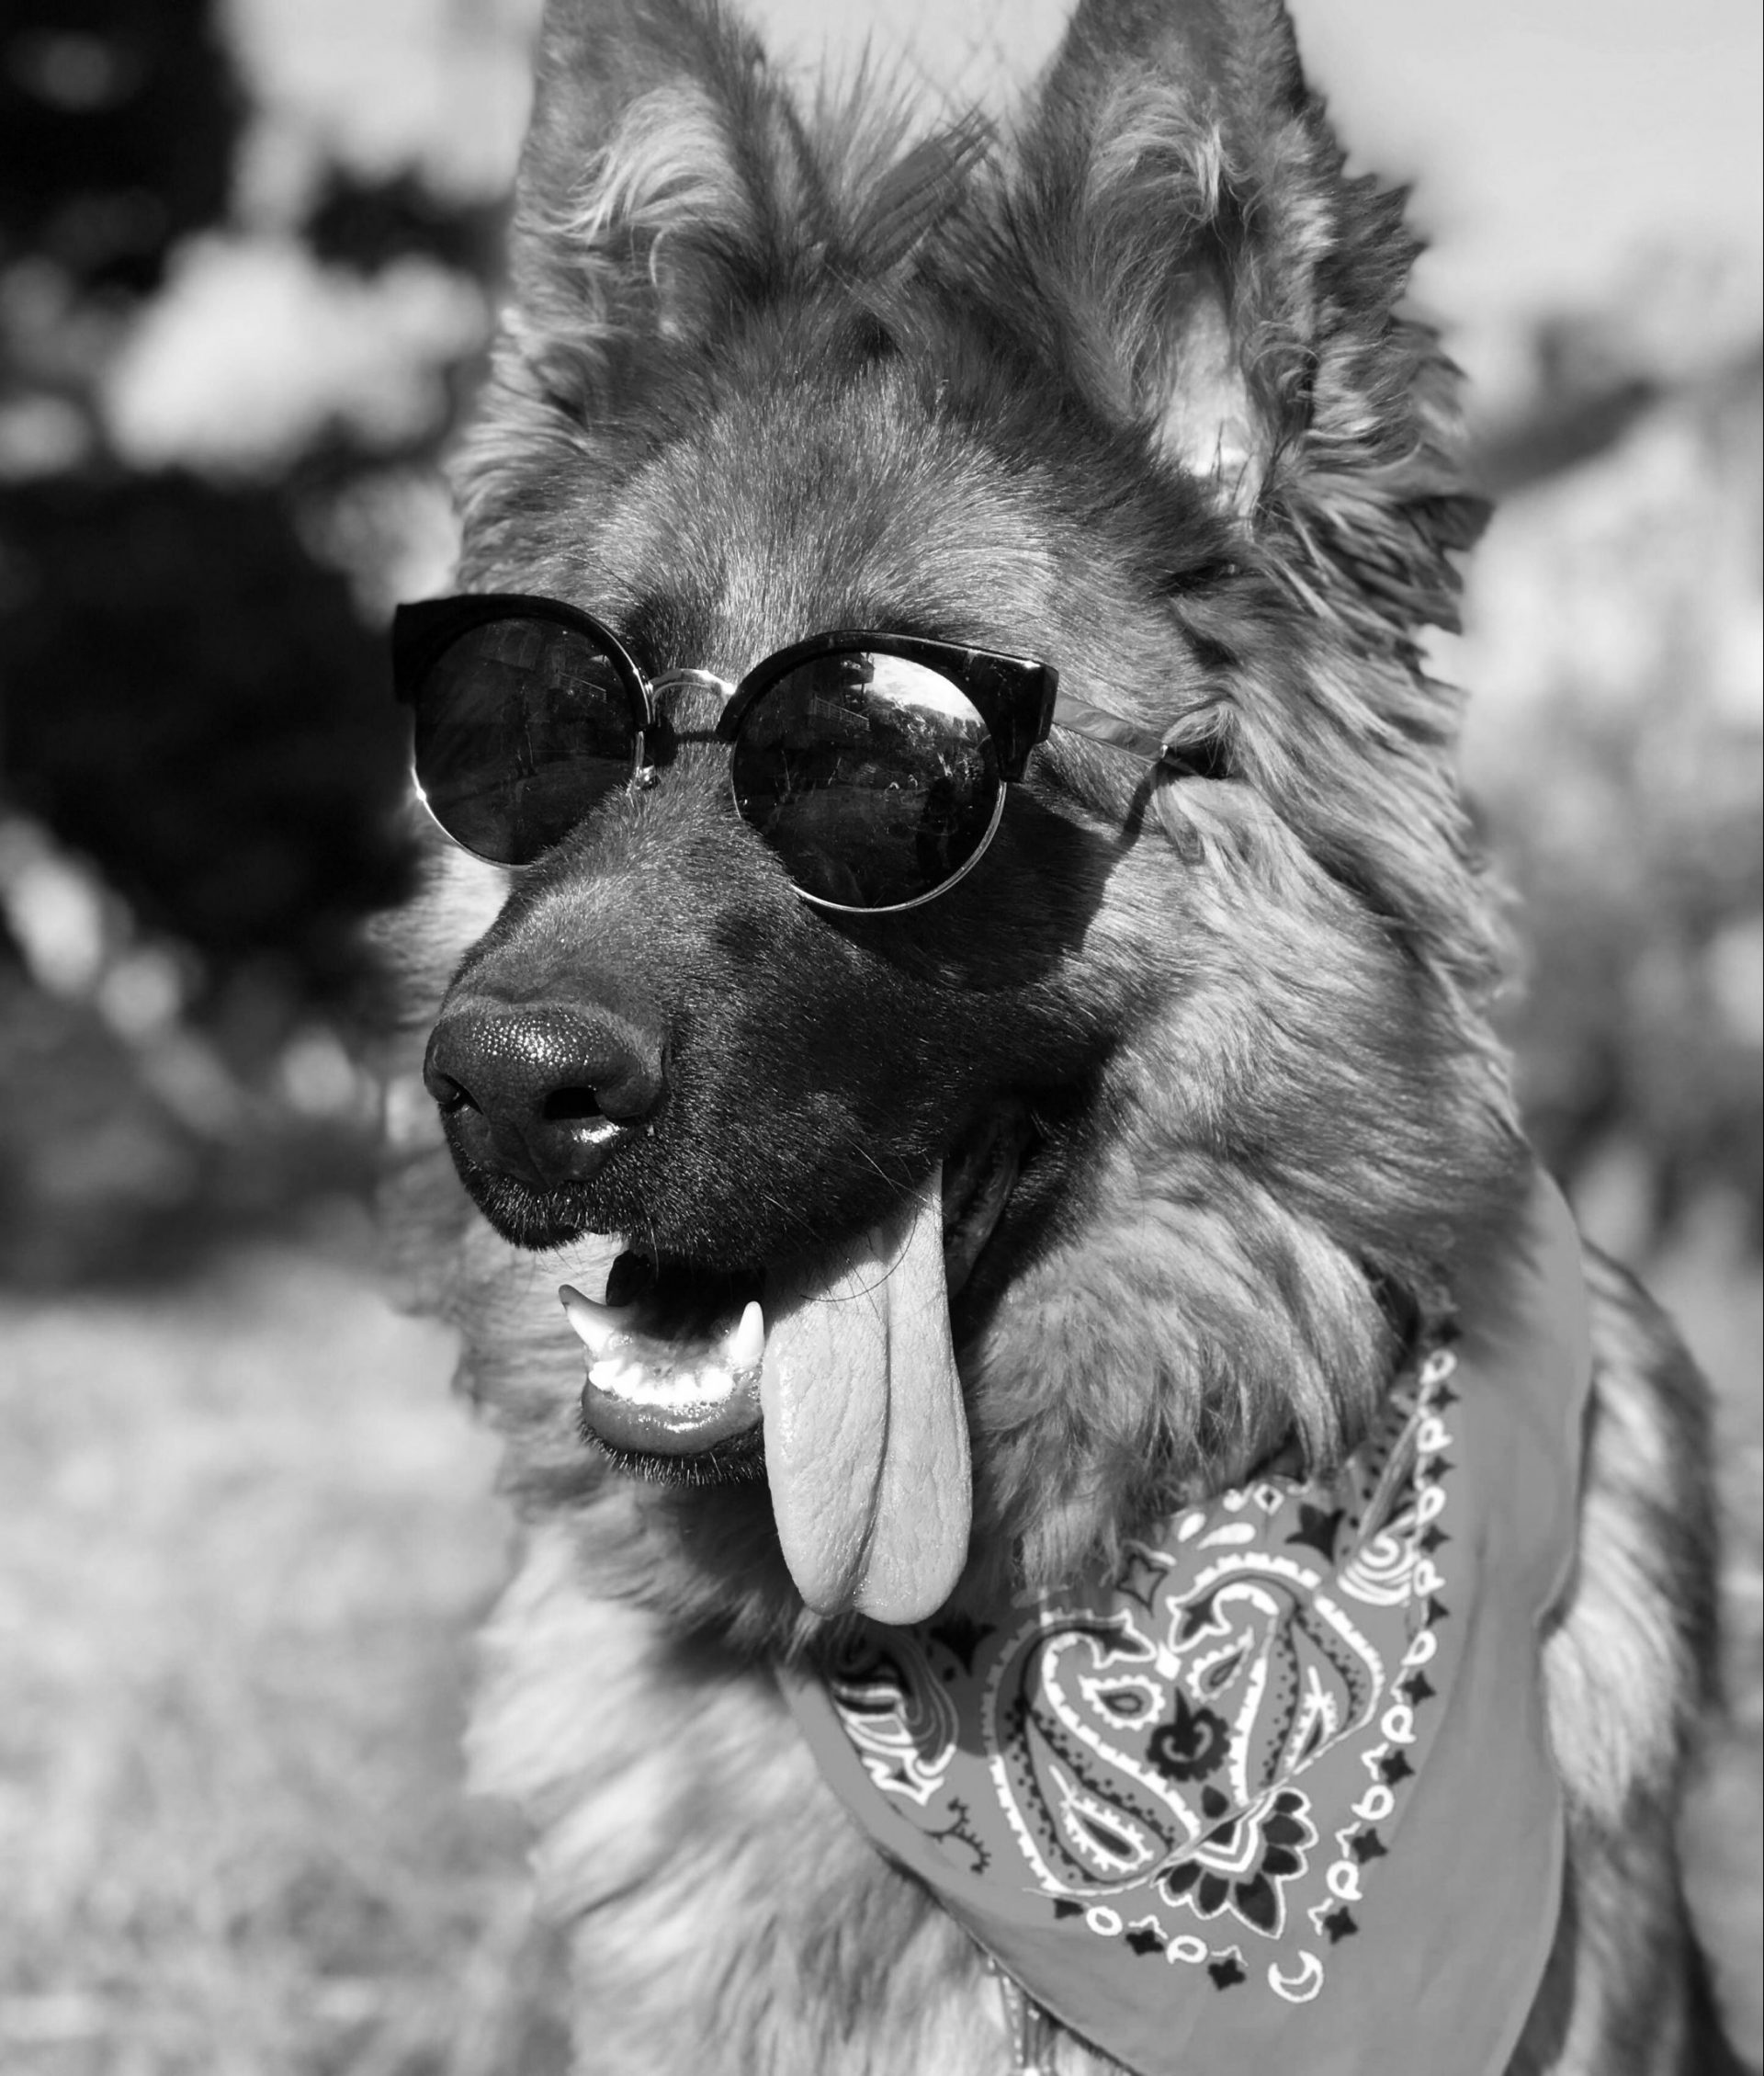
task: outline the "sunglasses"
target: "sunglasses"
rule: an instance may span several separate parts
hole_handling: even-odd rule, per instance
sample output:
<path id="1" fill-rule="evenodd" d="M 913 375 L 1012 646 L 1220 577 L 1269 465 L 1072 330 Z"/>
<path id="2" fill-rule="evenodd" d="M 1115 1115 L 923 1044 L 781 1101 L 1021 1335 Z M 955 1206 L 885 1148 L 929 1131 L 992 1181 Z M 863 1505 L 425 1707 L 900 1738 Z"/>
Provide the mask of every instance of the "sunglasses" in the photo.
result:
<path id="1" fill-rule="evenodd" d="M 414 710 L 414 769 L 420 793 L 441 829 L 472 854 L 508 866 L 533 863 L 614 794 L 655 781 L 655 762 L 683 740 L 726 743 L 735 809 L 782 860 L 801 896 L 818 907 L 853 914 L 910 910 L 955 887 L 982 857 L 1001 822 L 1007 786 L 1022 778 L 1029 754 L 1058 724 L 1156 760 L 1160 739 L 1057 692 L 1057 672 L 1039 662 L 935 641 L 874 632 L 821 633 L 766 656 L 733 687 L 707 673 L 679 669 L 648 679 L 616 636 L 590 614 L 551 599 L 483 593 L 398 607 L 391 631 L 396 694 Z M 713 730 L 677 731 L 659 709 L 656 692 L 677 685 L 709 687 L 727 699 Z"/>

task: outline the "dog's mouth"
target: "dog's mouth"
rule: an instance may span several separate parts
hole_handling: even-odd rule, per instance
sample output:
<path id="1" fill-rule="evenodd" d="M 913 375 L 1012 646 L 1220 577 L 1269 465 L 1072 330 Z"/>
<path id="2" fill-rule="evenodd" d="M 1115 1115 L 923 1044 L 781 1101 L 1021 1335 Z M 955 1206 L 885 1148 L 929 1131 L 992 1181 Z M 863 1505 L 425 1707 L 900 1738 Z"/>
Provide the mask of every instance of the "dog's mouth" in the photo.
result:
<path id="1" fill-rule="evenodd" d="M 684 1483 L 766 1476 L 784 1555 L 806 1603 L 822 1615 L 854 1609 L 888 1623 L 929 1616 L 949 1594 L 967 1558 L 971 1482 L 966 1419 L 952 1342 L 949 1308 L 997 1228 L 1016 1180 L 1029 1132 L 1024 1112 L 1013 1105 L 989 1115 L 892 1213 L 867 1231 L 809 1255 L 733 1275 L 627 1251 L 614 1263 L 604 1304 L 563 1286 L 565 1313 L 589 1352 L 581 1412 L 584 1435 L 634 1474 Z"/>

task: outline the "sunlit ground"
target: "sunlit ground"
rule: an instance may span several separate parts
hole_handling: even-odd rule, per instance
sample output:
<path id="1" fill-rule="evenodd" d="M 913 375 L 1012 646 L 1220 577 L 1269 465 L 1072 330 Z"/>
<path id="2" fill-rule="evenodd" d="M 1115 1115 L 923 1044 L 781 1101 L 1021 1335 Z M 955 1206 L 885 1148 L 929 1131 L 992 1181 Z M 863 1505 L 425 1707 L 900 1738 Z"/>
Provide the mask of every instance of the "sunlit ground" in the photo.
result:
<path id="1" fill-rule="evenodd" d="M 367 1237 L 348 1223 L 330 1249 L 283 1247 L 239 1255 L 184 1288 L 0 1308 L 0 2067 L 11 2076 L 280 2076 L 280 2071 L 518 2076 L 564 2066 L 543 1943 L 530 1932 L 520 1841 L 508 1814 L 464 1796 L 458 1749 L 473 1629 L 504 1570 L 508 1522 L 489 1492 L 494 1451 L 447 1392 L 447 1337 L 392 1314 L 344 1258 Z"/>
<path id="2" fill-rule="evenodd" d="M 387 1310 L 358 1268 L 369 1242 L 356 1215 L 338 1211 L 319 1241 L 243 1251 L 186 1285 L 147 1294 L 0 1303 L 0 2067 L 11 2076 L 537 2076 L 564 2067 L 557 1954 L 529 1924 L 518 1831 L 509 1815 L 465 1797 L 458 1752 L 474 1628 L 503 1572 L 508 1524 L 490 1491 L 494 1450 L 447 1391 L 447 1336 Z M 1758 1390 L 1755 1285 L 1737 1297 L 1694 1257 L 1665 1276 L 1726 1378 L 1722 1412 L 1730 1501 L 1738 1719 L 1690 1824 L 1697 1896 L 1741 2036 L 1757 2053 L 1759 2032 Z"/>

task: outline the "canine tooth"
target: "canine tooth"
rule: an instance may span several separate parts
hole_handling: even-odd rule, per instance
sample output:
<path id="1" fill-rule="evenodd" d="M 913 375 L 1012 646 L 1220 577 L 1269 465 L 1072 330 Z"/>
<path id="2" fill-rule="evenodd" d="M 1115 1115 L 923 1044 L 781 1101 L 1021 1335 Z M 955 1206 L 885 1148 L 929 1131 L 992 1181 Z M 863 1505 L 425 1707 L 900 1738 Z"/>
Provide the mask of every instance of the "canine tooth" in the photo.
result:
<path id="1" fill-rule="evenodd" d="M 610 1307 L 590 1299 L 572 1286 L 564 1283 L 558 1292 L 571 1328 L 594 1356 L 604 1356 L 616 1335 L 628 1331 L 634 1306 Z"/>
<path id="2" fill-rule="evenodd" d="M 765 1342 L 765 1325 L 762 1305 L 751 1299 L 746 1305 L 737 1324 L 726 1339 L 720 1352 L 729 1369 L 736 1372 L 759 1367 L 763 1359 Z"/>

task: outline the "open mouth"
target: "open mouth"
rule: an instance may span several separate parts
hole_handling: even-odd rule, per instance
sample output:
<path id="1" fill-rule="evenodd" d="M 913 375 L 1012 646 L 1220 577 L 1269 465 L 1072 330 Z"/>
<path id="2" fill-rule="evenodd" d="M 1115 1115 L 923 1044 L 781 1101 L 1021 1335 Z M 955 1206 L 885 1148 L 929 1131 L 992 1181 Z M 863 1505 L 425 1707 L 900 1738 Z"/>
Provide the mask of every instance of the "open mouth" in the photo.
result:
<path id="1" fill-rule="evenodd" d="M 969 1475 L 966 1425 L 950 1334 L 949 1299 L 967 1280 L 1010 1200 L 1028 1135 L 1026 1115 L 1015 1105 L 992 1112 L 894 1213 L 873 1228 L 809 1258 L 731 1276 L 627 1252 L 615 1263 L 603 1304 L 565 1285 L 564 1308 L 589 1356 L 581 1412 L 584 1435 L 635 1474 L 683 1483 L 766 1476 L 785 1553 L 806 1603 L 824 1614 L 854 1606 L 882 1620 L 914 1620 L 947 1597 L 967 1552 Z"/>

